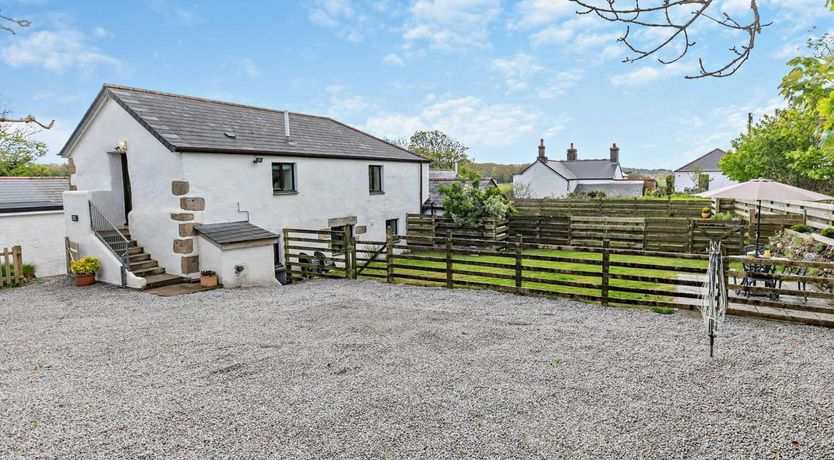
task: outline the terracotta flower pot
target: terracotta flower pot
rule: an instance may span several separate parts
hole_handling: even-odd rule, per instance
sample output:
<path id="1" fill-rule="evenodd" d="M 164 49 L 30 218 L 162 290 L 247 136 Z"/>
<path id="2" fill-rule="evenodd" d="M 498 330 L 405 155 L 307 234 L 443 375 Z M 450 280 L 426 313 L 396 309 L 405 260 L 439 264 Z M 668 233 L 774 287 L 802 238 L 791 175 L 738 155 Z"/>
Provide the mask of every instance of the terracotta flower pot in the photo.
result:
<path id="1" fill-rule="evenodd" d="M 96 281 L 96 277 L 95 273 L 88 275 L 76 275 L 75 280 L 76 286 L 86 286 L 93 285 Z"/>
<path id="2" fill-rule="evenodd" d="M 211 275 L 201 275 L 200 279 L 200 283 L 201 287 L 216 287 L 218 283 L 218 278 L 216 274 Z"/>
<path id="3" fill-rule="evenodd" d="M 702 218 L 707 219 L 711 217 L 711 213 L 702 212 L 701 214 Z"/>

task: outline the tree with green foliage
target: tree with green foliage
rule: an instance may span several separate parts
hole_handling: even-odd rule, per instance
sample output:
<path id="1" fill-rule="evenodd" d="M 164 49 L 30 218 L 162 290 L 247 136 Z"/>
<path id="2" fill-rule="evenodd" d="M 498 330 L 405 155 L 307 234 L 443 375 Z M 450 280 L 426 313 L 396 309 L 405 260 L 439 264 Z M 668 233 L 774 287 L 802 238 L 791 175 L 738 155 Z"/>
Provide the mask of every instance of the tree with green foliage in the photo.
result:
<path id="1" fill-rule="evenodd" d="M 503 219 L 517 212 L 498 187 L 491 186 L 481 189 L 480 184 L 481 177 L 472 169 L 463 174 L 458 176 L 459 181 L 447 186 L 443 185 L 438 189 L 444 197 L 443 204 L 446 215 L 452 218 L 456 223 L 473 225 L 486 218 Z"/>
<path id="2" fill-rule="evenodd" d="M 0 127 L 0 176 L 43 176 L 50 175 L 50 169 L 43 165 L 34 162 L 46 154 L 47 148 L 43 142 L 31 139 L 27 133 L 21 130 L 5 130 Z"/>
<path id="3" fill-rule="evenodd" d="M 789 155 L 794 169 L 805 172 L 812 179 L 823 181 L 834 181 L 834 36 L 825 33 L 822 37 L 809 40 L 809 46 L 813 51 L 812 56 L 797 57 L 787 63 L 793 68 L 784 78 L 780 88 L 792 107 L 815 115 L 815 143 L 806 149 L 790 151 Z"/>
<path id="4" fill-rule="evenodd" d="M 442 169 L 454 169 L 457 164 L 470 161 L 466 153 L 468 147 L 444 133 L 437 130 L 430 131 L 417 131 L 410 138 L 407 144 L 408 149 L 417 154 L 426 157 L 432 161 L 431 168 Z"/>

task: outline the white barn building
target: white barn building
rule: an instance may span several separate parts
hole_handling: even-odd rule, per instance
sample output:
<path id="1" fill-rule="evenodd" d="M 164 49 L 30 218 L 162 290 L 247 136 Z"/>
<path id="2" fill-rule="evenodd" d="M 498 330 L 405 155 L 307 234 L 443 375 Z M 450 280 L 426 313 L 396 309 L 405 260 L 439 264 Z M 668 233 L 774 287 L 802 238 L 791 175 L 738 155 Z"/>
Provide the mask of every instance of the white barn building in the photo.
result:
<path id="1" fill-rule="evenodd" d="M 428 192 L 429 160 L 330 118 L 126 87 L 105 85 L 60 153 L 72 164 L 71 188 L 64 196 L 66 235 L 81 246 L 81 255 L 97 255 L 103 264 L 99 280 L 139 288 L 178 282 L 184 277 L 195 277 L 203 270 L 215 270 L 224 286 L 275 284 L 274 267 L 283 258 L 278 238 L 284 228 L 330 229 L 364 227 L 367 239 L 383 240 L 388 226 L 405 227 L 406 213 L 419 213 Z M 129 237 L 131 245 L 129 263 L 124 265 L 102 238 L 102 217 Z M 222 271 L 234 266 L 235 272 Z"/>
<path id="2" fill-rule="evenodd" d="M 542 139 L 538 148 L 538 159 L 520 173 L 513 175 L 513 186 L 515 191 L 522 190 L 526 192 L 525 198 L 560 198 L 572 193 L 604 192 L 608 196 L 642 196 L 645 184 L 642 180 L 627 180 L 619 163 L 619 149 L 615 143 L 611 146 L 608 159 L 579 160 L 578 151 L 572 143 L 564 160 L 550 160 L 545 154 L 544 140 Z"/>
<path id="3" fill-rule="evenodd" d="M 714 190 L 738 183 L 726 177 L 718 166 L 719 161 L 727 154 L 724 150 L 717 148 L 699 157 L 674 171 L 675 183 L 675 191 L 680 193 L 697 190 Z"/>

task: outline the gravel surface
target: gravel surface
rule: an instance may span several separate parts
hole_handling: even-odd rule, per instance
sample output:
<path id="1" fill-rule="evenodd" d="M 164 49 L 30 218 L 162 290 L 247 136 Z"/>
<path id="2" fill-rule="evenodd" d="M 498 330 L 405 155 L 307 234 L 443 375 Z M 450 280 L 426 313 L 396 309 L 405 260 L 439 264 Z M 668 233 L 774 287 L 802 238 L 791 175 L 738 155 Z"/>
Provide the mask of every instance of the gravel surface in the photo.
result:
<path id="1" fill-rule="evenodd" d="M 607 308 L 568 301 L 524 297 L 492 292 L 388 285 L 365 281 L 320 281 L 285 287 L 219 290 L 167 299 L 101 285 L 83 289 L 68 286 L 64 280 L 0 291 L 0 457 L 169 458 L 244 457 L 322 458 L 415 457 L 678 458 L 832 458 L 834 447 L 834 330 L 730 317 L 717 341 L 717 358 L 708 359 L 706 338 L 699 320 L 691 314 L 661 315 L 645 310 Z"/>

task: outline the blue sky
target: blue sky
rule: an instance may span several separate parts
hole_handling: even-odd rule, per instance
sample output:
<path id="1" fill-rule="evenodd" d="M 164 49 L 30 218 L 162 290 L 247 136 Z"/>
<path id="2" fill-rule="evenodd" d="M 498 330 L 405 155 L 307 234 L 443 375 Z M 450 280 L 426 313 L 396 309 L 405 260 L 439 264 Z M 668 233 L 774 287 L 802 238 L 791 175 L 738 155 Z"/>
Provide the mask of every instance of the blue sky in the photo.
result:
<path id="1" fill-rule="evenodd" d="M 477 162 L 527 163 L 534 158 L 539 137 L 544 137 L 550 157 L 561 157 L 570 142 L 576 143 L 580 158 L 605 157 L 612 141 L 621 146 L 621 161 L 627 166 L 674 168 L 715 147 L 728 148 L 732 138 L 745 126 L 747 112 L 764 113 L 782 104 L 776 87 L 786 70 L 785 62 L 802 48 L 814 25 L 818 33 L 834 28 L 834 15 L 826 11 L 823 0 L 760 0 L 765 21 L 774 21 L 759 38 L 752 59 L 733 78 L 685 80 L 682 75 L 694 72 L 698 55 L 709 63 L 722 64 L 729 48 L 741 38 L 705 24 L 696 30 L 693 55 L 670 67 L 649 60 L 627 64 L 621 62 L 627 51 L 615 41 L 622 28 L 589 16 L 577 16 L 567 0 L 530 0 L 514 2 L 495 0 L 328 0 L 296 2 L 192 2 L 181 0 L 99 2 L 69 2 L 53 0 L 0 1 L 1 14 L 27 18 L 34 24 L 17 35 L 0 34 L 0 99 L 19 115 L 33 112 L 40 118 L 57 120 L 54 129 L 37 134 L 52 150 L 46 161 L 57 161 L 55 156 L 104 82 L 114 83 L 317 114 L 326 114 L 385 138 L 406 136 L 418 129 L 440 129 L 464 142 Z M 743 11 L 746 0 L 724 0 L 713 8 L 733 13 Z"/>

